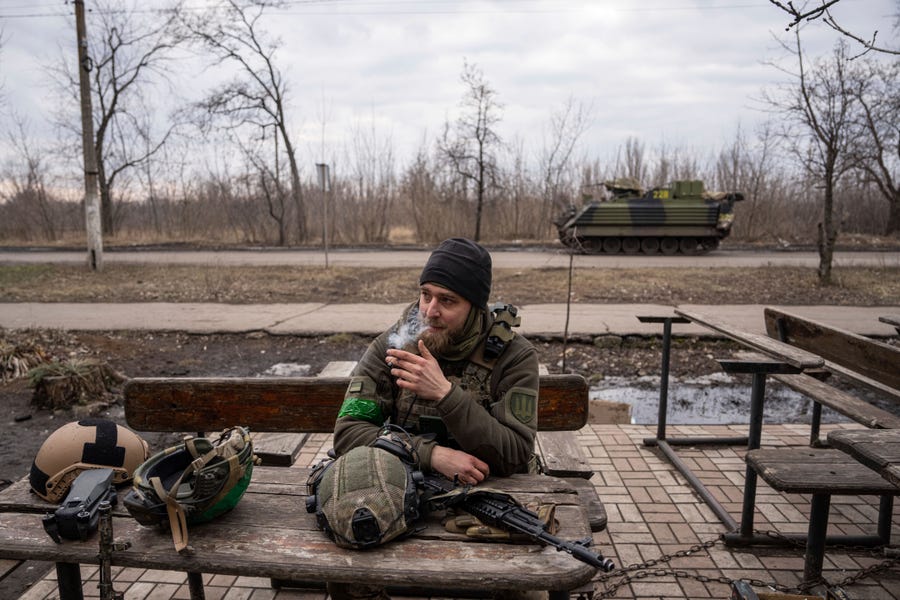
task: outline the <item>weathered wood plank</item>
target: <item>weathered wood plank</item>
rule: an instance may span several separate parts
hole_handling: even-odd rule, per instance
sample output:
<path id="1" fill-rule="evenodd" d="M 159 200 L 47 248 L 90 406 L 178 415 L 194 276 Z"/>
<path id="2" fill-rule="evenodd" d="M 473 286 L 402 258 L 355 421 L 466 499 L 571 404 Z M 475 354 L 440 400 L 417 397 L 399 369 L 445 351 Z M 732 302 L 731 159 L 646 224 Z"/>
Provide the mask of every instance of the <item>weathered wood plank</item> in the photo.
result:
<path id="1" fill-rule="evenodd" d="M 790 493 L 817 493 L 875 495 L 896 493 L 900 491 L 876 473 L 847 454 L 835 449 L 790 448 L 752 450 L 748 452 L 746 458 L 748 464 L 772 487 L 777 490 Z"/>
<path id="2" fill-rule="evenodd" d="M 868 427 L 881 429 L 900 428 L 900 417 L 877 407 L 853 395 L 843 391 L 806 374 L 790 374 L 786 375 L 773 375 L 774 378 L 794 390 Z"/>
<path id="3" fill-rule="evenodd" d="M 331 431 L 349 381 L 348 377 L 305 377 L 301 378 L 137 378 L 129 380 L 124 387 L 126 422 L 137 431 L 211 431 L 231 427 L 238 423 L 248 426 L 252 431 L 305 433 Z M 587 423 L 589 402 L 587 381 L 581 376 L 572 373 L 541 376 L 538 409 L 538 428 L 543 431 L 562 431 L 578 429 Z"/>
<path id="4" fill-rule="evenodd" d="M 0 559 L 0 582 L 4 579 L 18 568 L 24 561 L 18 560 Z"/>
<path id="5" fill-rule="evenodd" d="M 828 436 L 829 443 L 875 471 L 896 486 L 900 486 L 900 429 L 888 430 L 842 430 L 830 432 Z"/>
<path id="6" fill-rule="evenodd" d="M 801 369 L 813 369 L 824 365 L 824 360 L 819 356 L 766 336 L 739 330 L 728 324 L 702 314 L 674 309 L 675 313 L 692 321 L 722 334 L 727 337 L 794 367 Z"/>
<path id="7" fill-rule="evenodd" d="M 269 466 L 291 466 L 299 454 L 309 434 L 305 433 L 264 432 L 256 433 L 250 432 L 254 445 L 254 452 L 260 460 L 262 465 Z"/>
<path id="8" fill-rule="evenodd" d="M 542 459 L 546 473 L 553 476 L 562 477 L 578 477 L 590 480 L 593 474 L 593 470 L 585 458 L 578 443 L 574 432 L 542 432 L 537 433 L 536 440 L 537 448 Z"/>
<path id="9" fill-rule="evenodd" d="M 606 529 L 608 522 L 608 516 L 604 506 L 601 501 L 594 486 L 586 479 L 575 477 L 566 479 L 566 481 L 578 490 L 578 501 L 585 510 L 591 531 L 597 532 Z"/>
<path id="10" fill-rule="evenodd" d="M 419 586 L 444 589 L 485 590 L 574 589 L 590 581 L 596 570 L 557 550 L 531 544 L 477 543 L 468 538 L 446 532 L 435 517 L 425 529 L 411 537 L 365 552 L 340 549 L 315 527 L 315 518 L 304 510 L 306 469 L 260 469 L 239 504 L 229 513 L 208 524 L 192 526 L 189 531 L 190 553 L 176 554 L 169 534 L 157 528 L 143 527 L 117 510 L 114 525 L 116 539 L 129 540 L 131 548 L 113 553 L 112 564 L 144 568 L 263 577 L 287 580 L 362 582 L 387 586 Z M 98 559 L 96 541 L 54 543 L 40 526 L 41 513 L 0 513 L 0 555 L 6 558 L 96 564 Z M 577 496 L 567 483 L 550 477 L 521 475 L 499 480 L 493 485 L 502 489 L 516 488 L 519 499 L 558 502 L 559 537 L 578 540 L 591 532 Z"/>
<path id="11" fill-rule="evenodd" d="M 856 373 L 896 390 L 900 390 L 900 348 L 835 327 L 794 314 L 772 308 L 765 308 L 764 315 L 767 333 L 771 336 L 794 346 L 816 353 L 827 361 L 827 367 L 862 382 Z"/>

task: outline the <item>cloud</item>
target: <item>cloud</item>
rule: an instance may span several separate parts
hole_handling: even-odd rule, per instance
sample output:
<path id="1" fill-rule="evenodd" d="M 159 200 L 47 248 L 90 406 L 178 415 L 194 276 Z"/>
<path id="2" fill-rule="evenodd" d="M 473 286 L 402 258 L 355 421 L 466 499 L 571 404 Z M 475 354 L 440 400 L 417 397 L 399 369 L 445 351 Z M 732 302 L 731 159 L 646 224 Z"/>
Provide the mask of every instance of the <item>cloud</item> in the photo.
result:
<path id="1" fill-rule="evenodd" d="M 780 56 L 775 37 L 784 37 L 788 17 L 766 0 L 651 0 L 639 3 L 622 0 L 333 0 L 329 2 L 288 2 L 285 10 L 272 12 L 262 21 L 270 38 L 282 40 L 274 59 L 289 83 L 290 125 L 311 153 L 320 149 L 324 111 L 326 139 L 332 154 L 351 139 L 353 130 L 364 123 L 392 140 L 399 156 L 413 155 L 426 135 L 439 133 L 446 118 L 454 118 L 464 90 L 459 78 L 464 59 L 478 65 L 504 105 L 501 133 L 536 146 L 552 114 L 570 97 L 595 107 L 595 124 L 584 140 L 586 151 L 601 158 L 634 136 L 651 145 L 660 139 L 711 149 L 727 141 L 740 123 L 745 127 L 764 118 L 754 105 L 762 87 L 776 83 L 784 76 L 763 62 Z M 71 17 L 9 18 L 13 11 L 0 10 L 0 22 L 8 37 L 0 58 L 10 105 L 21 111 L 33 111 L 33 120 L 45 119 L 50 112 L 42 66 L 57 59 L 56 45 L 75 48 Z M 843 0 L 833 9 L 840 21 L 867 38 L 869 31 L 880 28 L 879 40 L 890 36 L 885 25 L 896 8 L 895 0 Z M 220 69 L 202 76 L 198 63 L 185 60 L 175 76 L 180 97 L 198 97 L 212 78 L 225 76 Z M 803 34 L 815 53 L 828 52 L 838 35 L 821 24 L 810 24 Z M 149 8 L 161 3 L 148 1 L 140 5 Z M 201 0 L 189 0 L 189 5 L 201 6 Z"/>

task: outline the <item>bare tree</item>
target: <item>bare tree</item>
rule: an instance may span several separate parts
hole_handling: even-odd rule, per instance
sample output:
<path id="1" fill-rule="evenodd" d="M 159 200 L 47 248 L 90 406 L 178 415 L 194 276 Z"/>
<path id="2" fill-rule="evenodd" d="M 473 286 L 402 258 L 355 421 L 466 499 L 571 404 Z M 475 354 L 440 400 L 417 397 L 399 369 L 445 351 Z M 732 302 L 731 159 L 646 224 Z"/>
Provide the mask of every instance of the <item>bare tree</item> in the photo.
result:
<path id="1" fill-rule="evenodd" d="M 416 238 L 421 241 L 436 241 L 440 239 L 441 233 L 434 218 L 435 208 L 438 204 L 440 194 L 432 162 L 429 158 L 424 142 L 417 152 L 410 165 L 405 168 L 400 181 L 400 195 L 409 206 L 405 216 L 411 217 Z"/>
<path id="2" fill-rule="evenodd" d="M 162 133 L 153 132 L 154 123 L 147 118 L 145 97 L 150 86 L 166 78 L 168 65 L 180 40 L 173 26 L 176 3 L 171 8 L 155 11 L 151 19 L 142 18 L 136 6 L 111 0 L 94 0 L 87 29 L 91 42 L 91 54 L 88 60 L 95 132 L 94 143 L 100 199 L 100 207 L 103 235 L 115 234 L 118 204 L 115 200 L 116 181 L 126 173 L 146 168 L 146 164 L 162 148 L 174 128 L 170 123 Z M 52 68 L 62 89 L 78 91 L 78 74 L 72 70 L 75 66 L 66 61 L 60 68 Z M 64 109 L 58 120 L 63 129 L 73 129 L 74 122 Z"/>
<path id="3" fill-rule="evenodd" d="M 265 144 L 264 136 L 259 144 L 252 148 L 239 142 L 245 156 L 255 172 L 254 174 L 258 183 L 258 189 L 266 204 L 267 213 L 276 224 L 278 231 L 278 246 L 285 246 L 287 239 L 287 194 L 282 183 L 279 171 L 277 156 L 274 171 L 265 157 L 265 152 L 259 147 Z"/>
<path id="4" fill-rule="evenodd" d="M 841 2 L 841 0 L 819 0 L 813 3 L 811 9 L 805 2 L 798 9 L 792 1 L 782 2 L 775 0 L 768 1 L 789 15 L 792 19 L 785 30 L 797 27 L 805 22 L 820 20 L 828 26 L 842 35 L 859 43 L 864 49 L 862 54 L 872 51 L 888 54 L 900 55 L 900 48 L 881 45 L 877 43 L 878 29 L 874 30 L 870 38 L 866 39 L 856 33 L 846 30 L 832 14 L 830 9 Z M 900 23 L 900 11 L 898 11 L 898 23 Z"/>
<path id="5" fill-rule="evenodd" d="M 0 110 L 5 106 L 6 102 L 5 87 L 5 83 L 4 79 L 0 78 Z M 5 40 L 4 34 L 4 30 L 0 27 L 0 57 L 2 57 L 2 51 Z M 2 60 L 0 60 L 0 65 L 2 65 Z"/>
<path id="6" fill-rule="evenodd" d="M 847 44 L 841 39 L 837 42 L 830 58 L 817 60 L 810 66 L 805 63 L 799 30 L 795 30 L 795 46 L 792 51 L 797 61 L 798 71 L 794 76 L 794 83 L 784 89 L 780 98 L 766 97 L 770 104 L 787 118 L 789 129 L 782 133 L 789 149 L 803 167 L 822 188 L 821 220 L 818 224 L 817 240 L 819 256 L 818 276 L 821 283 L 830 284 L 834 248 L 838 233 L 838 225 L 834 213 L 836 188 L 840 179 L 852 165 L 849 149 L 855 143 L 852 122 L 859 81 L 849 60 Z"/>
<path id="7" fill-rule="evenodd" d="M 648 183 L 646 180 L 649 175 L 647 163 L 646 152 L 644 144 L 634 137 L 630 137 L 626 139 L 625 148 L 620 148 L 617 155 L 615 168 L 614 172 L 616 177 L 625 177 L 632 178 L 643 185 Z"/>
<path id="8" fill-rule="evenodd" d="M 570 203 L 571 195 L 564 192 L 565 183 L 571 184 L 573 179 L 570 172 L 573 155 L 581 138 L 588 130 L 591 119 L 592 108 L 569 97 L 561 108 L 551 115 L 549 139 L 545 140 L 545 147 L 541 157 L 542 193 L 544 206 L 545 220 L 549 223 L 555 214 L 566 208 Z"/>
<path id="9" fill-rule="evenodd" d="M 367 129 L 361 123 L 353 128 L 352 144 L 348 151 L 347 160 L 350 180 L 348 185 L 344 216 L 349 218 L 354 225 L 348 225 L 347 229 L 356 229 L 364 242 L 386 242 L 390 232 L 390 217 L 396 194 L 396 182 L 393 143 L 391 137 L 380 138 L 374 124 L 374 117 Z"/>
<path id="10" fill-rule="evenodd" d="M 16 211 L 20 218 L 14 219 L 9 215 L 10 220 L 15 220 L 19 234 L 27 238 L 33 236 L 32 231 L 37 230 L 37 238 L 52 242 L 58 239 L 60 226 L 54 214 L 53 205 L 45 180 L 48 169 L 47 161 L 41 153 L 33 148 L 29 142 L 30 137 L 26 120 L 14 115 L 15 127 L 7 131 L 6 135 L 12 149 L 16 164 L 11 164 L 7 166 L 0 189 L 0 199 L 12 206 L 20 206 L 24 210 Z"/>
<path id="11" fill-rule="evenodd" d="M 764 124 L 758 133 L 755 145 L 751 142 L 739 127 L 732 145 L 720 152 L 716 165 L 716 183 L 725 191 L 738 191 L 744 194 L 745 200 L 740 204 L 739 218 L 736 222 L 745 237 L 751 239 L 756 239 L 767 226 L 763 222 L 767 212 L 775 212 L 771 202 L 772 180 L 777 174 L 773 164 L 775 140 L 770 124 Z"/>
<path id="12" fill-rule="evenodd" d="M 256 129 L 273 127 L 287 157 L 291 180 L 290 197 L 295 207 L 297 236 L 301 242 L 307 239 L 306 214 L 296 153 L 287 122 L 286 107 L 287 84 L 275 61 L 275 55 L 279 42 L 267 40 L 260 21 L 268 9 L 281 7 L 284 3 L 280 0 L 222 0 L 210 10 L 199 12 L 182 12 L 182 22 L 195 40 L 212 53 L 217 64 L 229 63 L 237 67 L 239 74 L 231 81 L 216 89 L 198 106 L 208 114 L 224 122 L 226 127 L 235 129 L 249 127 Z"/>
<path id="13" fill-rule="evenodd" d="M 863 70 L 857 87 L 852 88 L 858 108 L 855 114 L 854 125 L 859 134 L 860 143 L 853 145 L 850 151 L 855 165 L 863 174 L 864 181 L 875 185 L 880 195 L 888 202 L 888 216 L 884 231 L 887 235 L 900 233 L 900 62 L 895 61 L 885 64 L 874 61 L 868 61 L 860 66 Z"/>
<path id="14" fill-rule="evenodd" d="M 475 224 L 474 241 L 480 241 L 483 214 L 487 190 L 498 178 L 498 166 L 497 153 L 501 144 L 501 139 L 496 130 L 502 106 L 496 99 L 496 92 L 485 79 L 482 70 L 475 65 L 464 62 L 461 80 L 467 89 L 460 104 L 461 111 L 452 130 L 449 122 L 445 124 L 444 133 L 438 144 L 439 152 L 462 179 L 475 185 Z"/>

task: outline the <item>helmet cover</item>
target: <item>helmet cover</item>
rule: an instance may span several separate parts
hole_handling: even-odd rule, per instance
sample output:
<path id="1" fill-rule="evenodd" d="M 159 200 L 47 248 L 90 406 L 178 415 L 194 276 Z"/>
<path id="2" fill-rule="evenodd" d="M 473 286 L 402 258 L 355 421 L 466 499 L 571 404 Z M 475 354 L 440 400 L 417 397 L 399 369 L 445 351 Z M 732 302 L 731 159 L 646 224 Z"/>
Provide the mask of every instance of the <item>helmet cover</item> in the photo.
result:
<path id="1" fill-rule="evenodd" d="M 88 418 L 62 425 L 44 441 L 34 459 L 29 476 L 30 485 L 35 493 L 49 502 L 58 503 L 62 501 L 76 477 L 84 470 L 98 468 L 113 468 L 113 484 L 122 484 L 131 480 L 133 472 L 149 455 L 148 444 L 133 431 L 104 418 Z"/>
<path id="2" fill-rule="evenodd" d="M 379 545 L 410 532 L 414 523 L 420 516 L 417 487 L 412 469 L 397 456 L 381 448 L 369 447 L 356 447 L 329 464 L 322 470 L 313 473 L 313 479 L 310 483 L 310 493 L 315 495 L 315 509 L 318 525 L 339 547 L 365 549 Z"/>
<path id="3" fill-rule="evenodd" d="M 187 546 L 187 525 L 207 522 L 235 508 L 249 484 L 255 459 L 248 429 L 235 427 L 224 431 L 215 439 L 187 437 L 183 443 L 158 453 L 139 466 L 135 472 L 133 486 L 122 502 L 130 514 L 142 525 L 158 525 L 171 529 L 176 549 L 182 552 Z"/>

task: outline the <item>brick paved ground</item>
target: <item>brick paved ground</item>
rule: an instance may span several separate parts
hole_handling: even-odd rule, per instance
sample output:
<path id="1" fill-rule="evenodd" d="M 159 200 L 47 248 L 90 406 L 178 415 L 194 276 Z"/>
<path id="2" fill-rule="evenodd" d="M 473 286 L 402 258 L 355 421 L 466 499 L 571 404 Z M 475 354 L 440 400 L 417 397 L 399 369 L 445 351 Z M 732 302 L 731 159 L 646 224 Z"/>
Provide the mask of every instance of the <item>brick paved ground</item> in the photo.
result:
<path id="1" fill-rule="evenodd" d="M 658 450 L 642 446 L 642 439 L 655 435 L 655 427 L 630 425 L 589 425 L 578 432 L 579 439 L 596 472 L 592 481 L 609 514 L 608 530 L 594 535 L 598 548 L 619 565 L 635 565 L 678 552 L 682 555 L 646 568 L 624 568 L 596 582 L 594 597 L 660 599 L 730 598 L 730 586 L 720 579 L 742 579 L 795 587 L 802 579 L 803 550 L 776 547 L 728 548 L 719 542 L 709 547 L 699 547 L 705 542 L 712 542 L 726 529 Z M 678 448 L 678 453 L 735 519 L 740 517 L 745 466 L 741 448 L 721 446 Z M 190 598 L 184 574 L 136 569 L 114 569 L 115 590 L 125 592 L 125 600 L 173 600 Z M 809 496 L 777 494 L 760 481 L 757 497 L 756 528 L 762 531 L 806 532 Z M 325 593 L 272 589 L 267 579 L 206 576 L 207 600 L 324 600 Z M 877 516 L 877 498 L 837 497 L 832 500 L 829 533 L 874 533 Z M 900 599 L 900 563 L 844 588 L 851 599 Z M 883 555 L 872 556 L 864 552 L 828 549 L 823 574 L 832 584 L 884 560 Z M 808 443 L 808 425 L 765 425 L 762 447 L 799 446 Z M 668 429 L 668 436 L 736 436 L 746 434 L 746 426 L 673 426 Z M 297 462 L 300 467 L 312 463 L 330 446 L 330 435 L 314 436 Z M 52 572 L 18 600 L 49 600 L 57 597 Z M 85 598 L 97 598 L 96 567 L 84 567 Z M 900 525 L 900 510 L 894 507 L 894 530 Z M 853 425 L 825 426 L 823 433 L 836 427 L 857 427 Z M 896 546 L 900 533 L 895 532 L 892 542 Z"/>

